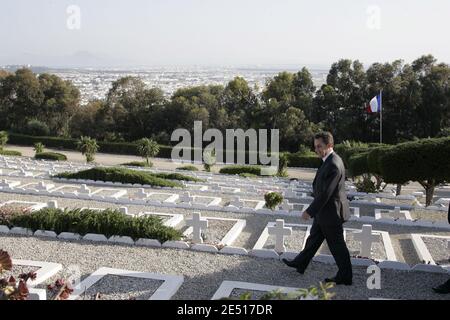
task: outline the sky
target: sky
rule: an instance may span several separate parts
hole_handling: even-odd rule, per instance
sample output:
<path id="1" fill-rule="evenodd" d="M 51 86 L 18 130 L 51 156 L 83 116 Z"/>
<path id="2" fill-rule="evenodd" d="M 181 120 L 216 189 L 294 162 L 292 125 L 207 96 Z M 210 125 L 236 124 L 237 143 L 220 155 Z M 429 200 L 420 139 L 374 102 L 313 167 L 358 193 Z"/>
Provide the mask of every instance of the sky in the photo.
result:
<path id="1" fill-rule="evenodd" d="M 402 59 L 409 63 L 423 54 L 432 54 L 440 61 L 450 63 L 450 43 L 448 36 L 450 29 L 450 0 L 320 0 L 314 1 L 292 0 L 74 0 L 0 0 L 0 65 L 11 64 L 26 64 L 56 66 L 185 66 L 194 65 L 211 66 L 328 65 L 342 58 L 357 59 L 366 64 Z"/>

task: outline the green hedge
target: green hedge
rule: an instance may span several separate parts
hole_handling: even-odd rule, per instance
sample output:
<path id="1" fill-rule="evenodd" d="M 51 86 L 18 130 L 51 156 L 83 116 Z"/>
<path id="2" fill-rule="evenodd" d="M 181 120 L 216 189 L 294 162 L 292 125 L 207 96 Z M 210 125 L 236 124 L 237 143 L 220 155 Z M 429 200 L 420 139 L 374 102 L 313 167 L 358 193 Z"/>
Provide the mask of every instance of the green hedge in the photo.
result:
<path id="1" fill-rule="evenodd" d="M 22 156 L 22 153 L 18 151 L 10 150 L 0 150 L 0 155 L 11 156 Z"/>
<path id="2" fill-rule="evenodd" d="M 423 139 L 415 141 L 398 144 L 384 151 L 380 161 L 380 168 L 382 175 L 386 182 L 391 183 L 405 183 L 409 181 L 419 181 L 434 180 L 434 183 L 450 182 L 450 136 L 445 138 Z"/>
<path id="3" fill-rule="evenodd" d="M 351 156 L 348 161 L 348 171 L 350 176 L 353 177 L 359 176 L 365 174 L 369 172 L 368 162 L 367 160 L 368 156 L 368 152 L 364 152 L 362 153 L 358 153 Z"/>
<path id="4" fill-rule="evenodd" d="M 180 183 L 157 176 L 149 172 L 133 170 L 124 168 L 111 168 L 98 167 L 73 173 L 69 172 L 66 172 L 55 175 L 55 177 L 70 179 L 85 179 L 97 181 L 114 182 L 137 184 L 147 184 L 152 186 L 167 187 L 183 187 Z"/>
<path id="5" fill-rule="evenodd" d="M 192 171 L 198 171 L 200 170 L 196 167 L 192 165 L 187 165 L 185 166 L 184 166 L 176 168 L 177 170 Z"/>
<path id="6" fill-rule="evenodd" d="M 161 218 L 152 216 L 133 217 L 123 214 L 117 210 L 107 209 L 103 211 L 85 210 L 76 209 L 74 210 L 67 210 L 45 208 L 35 212 L 25 214 L 21 213 L 13 214 L 11 219 L 1 222 L 11 226 L 27 228 L 34 230 L 50 230 L 56 233 L 67 232 L 77 233 L 83 236 L 88 233 L 104 234 L 107 238 L 114 235 L 123 236 L 128 236 L 135 240 L 141 238 L 156 239 L 162 242 L 181 239 L 182 235 L 180 231 L 164 225 Z"/>
<path id="7" fill-rule="evenodd" d="M 148 165 L 146 161 L 133 161 L 131 162 L 121 164 L 122 166 L 126 166 L 143 167 L 152 167 L 153 165 L 153 163 L 149 161 Z"/>
<path id="8" fill-rule="evenodd" d="M 195 182 L 205 182 L 205 180 L 178 173 L 152 173 L 153 176 L 164 179 L 175 180 L 181 180 Z"/>
<path id="9" fill-rule="evenodd" d="M 218 171 L 222 174 L 237 174 L 248 173 L 259 176 L 261 175 L 261 167 L 257 166 L 253 166 L 247 165 L 249 166 L 237 165 L 233 165 L 229 166 L 225 166 Z"/>
<path id="10" fill-rule="evenodd" d="M 43 153 L 38 153 L 35 155 L 35 159 L 43 159 L 59 161 L 66 161 L 67 159 L 67 158 L 64 154 L 53 152 L 41 152 Z"/>
<path id="11" fill-rule="evenodd" d="M 289 166 L 292 167 L 316 168 L 320 167 L 322 161 L 317 155 L 313 154 L 308 154 L 292 153 L 288 153 L 287 156 L 288 156 Z"/>

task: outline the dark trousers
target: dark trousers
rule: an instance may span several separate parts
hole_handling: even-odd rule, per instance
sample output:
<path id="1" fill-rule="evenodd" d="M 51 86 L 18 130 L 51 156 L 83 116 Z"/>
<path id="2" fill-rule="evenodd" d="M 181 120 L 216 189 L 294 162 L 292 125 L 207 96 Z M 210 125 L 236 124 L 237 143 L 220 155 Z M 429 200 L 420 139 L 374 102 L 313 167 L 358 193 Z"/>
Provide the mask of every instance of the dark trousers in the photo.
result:
<path id="1" fill-rule="evenodd" d="M 352 280 L 352 269 L 349 251 L 345 242 L 343 232 L 343 225 L 319 225 L 319 223 L 314 222 L 311 229 L 309 237 L 307 239 L 305 247 L 296 257 L 294 261 L 297 265 L 297 269 L 305 270 L 316 253 L 318 251 L 324 240 L 326 240 L 329 248 L 334 258 L 339 269 L 336 277 L 340 280 Z"/>

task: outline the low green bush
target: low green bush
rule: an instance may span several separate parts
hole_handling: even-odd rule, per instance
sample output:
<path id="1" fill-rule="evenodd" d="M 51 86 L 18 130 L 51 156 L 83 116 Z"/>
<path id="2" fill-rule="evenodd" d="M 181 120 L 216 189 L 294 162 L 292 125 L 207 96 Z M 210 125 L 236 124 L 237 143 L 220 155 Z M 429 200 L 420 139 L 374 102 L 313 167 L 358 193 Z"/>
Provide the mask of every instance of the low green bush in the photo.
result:
<path id="1" fill-rule="evenodd" d="M 77 233 L 83 236 L 88 233 L 104 234 L 107 238 L 114 235 L 123 236 L 128 236 L 135 240 L 141 238 L 156 239 L 162 242 L 181 239 L 182 235 L 180 231 L 164 225 L 161 218 L 153 216 L 148 216 L 134 217 L 126 215 L 117 210 L 109 209 L 102 211 L 71 209 L 61 209 L 45 208 L 38 211 L 30 213 L 25 213 L 19 212 L 13 215 L 6 221 L 0 221 L 0 223 L 9 225 L 10 226 L 28 228 L 34 231 L 39 230 L 48 230 L 53 231 L 58 234 L 62 232 L 70 232 Z"/>
<path id="2" fill-rule="evenodd" d="M 275 192 L 269 192 L 264 195 L 265 202 L 266 207 L 272 210 L 274 210 L 277 206 L 281 204 L 283 200 L 283 197 L 281 193 Z"/>
<path id="3" fill-rule="evenodd" d="M 239 174 L 248 173 L 259 176 L 261 175 L 261 168 L 260 166 L 256 166 L 246 165 L 247 166 L 241 165 L 232 165 L 228 166 L 225 166 L 218 171 L 222 174 Z"/>
<path id="4" fill-rule="evenodd" d="M 35 159 L 43 159 L 59 161 L 66 161 L 67 159 L 66 155 L 60 153 L 52 152 L 40 152 L 42 153 L 38 153 L 35 155 Z"/>
<path id="5" fill-rule="evenodd" d="M 288 153 L 287 156 L 289 162 L 289 166 L 292 167 L 314 168 L 319 168 L 322 162 L 322 161 L 317 155 L 313 153 L 309 154 L 293 153 Z"/>
<path id="6" fill-rule="evenodd" d="M 192 165 L 187 165 L 185 166 L 184 166 L 176 168 L 177 170 L 192 171 L 198 171 L 200 170 L 196 167 Z"/>
<path id="7" fill-rule="evenodd" d="M 18 151 L 10 150 L 0 150 L 0 155 L 13 156 L 22 156 L 22 153 Z"/>
<path id="8" fill-rule="evenodd" d="M 141 184 L 145 184 L 162 187 L 183 187 L 180 183 L 168 180 L 168 176 L 174 175 L 176 174 L 154 174 L 149 172 L 133 170 L 132 169 L 112 167 L 113 168 L 98 167 L 97 167 L 77 172 L 66 172 L 55 175 L 55 177 L 70 179 L 84 179 L 98 181 L 118 182 L 122 183 Z"/>
<path id="9" fill-rule="evenodd" d="M 122 166 L 126 166 L 143 167 L 152 167 L 153 165 L 153 164 L 150 160 L 148 164 L 146 161 L 134 161 L 130 162 L 121 164 Z"/>

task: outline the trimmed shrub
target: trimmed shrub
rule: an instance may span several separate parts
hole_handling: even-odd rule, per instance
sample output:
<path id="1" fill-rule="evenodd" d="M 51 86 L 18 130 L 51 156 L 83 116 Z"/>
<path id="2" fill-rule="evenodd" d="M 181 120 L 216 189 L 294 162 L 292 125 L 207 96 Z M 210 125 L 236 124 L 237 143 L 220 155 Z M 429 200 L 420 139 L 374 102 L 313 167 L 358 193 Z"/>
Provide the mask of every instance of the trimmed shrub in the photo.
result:
<path id="1" fill-rule="evenodd" d="M 236 165 L 232 165 L 230 166 L 226 166 L 220 169 L 218 173 L 225 174 L 235 174 L 233 175 L 244 173 L 248 173 L 253 174 L 259 176 L 261 175 L 261 167 L 259 166 L 250 166 Z"/>
<path id="2" fill-rule="evenodd" d="M 294 167 L 315 168 L 319 168 L 322 162 L 322 161 L 318 156 L 314 154 L 306 155 L 299 153 L 288 153 L 287 155 L 290 167 Z"/>
<path id="3" fill-rule="evenodd" d="M 38 153 L 35 155 L 35 159 L 43 159 L 59 161 L 66 161 L 67 159 L 66 155 L 60 153 L 52 152 L 40 152 L 42 153 Z"/>
<path id="4" fill-rule="evenodd" d="M 146 161 L 139 162 L 141 161 L 134 161 L 130 162 L 121 164 L 123 166 L 144 167 L 152 167 L 153 165 L 153 164 L 150 160 L 148 164 Z"/>
<path id="5" fill-rule="evenodd" d="M 181 239 L 182 235 L 180 231 L 164 225 L 161 218 L 152 216 L 133 217 L 124 214 L 117 210 L 109 209 L 102 211 L 71 209 L 57 209 L 45 208 L 32 213 L 19 213 L 12 216 L 6 224 L 18 227 L 28 228 L 34 231 L 39 230 L 50 230 L 56 233 L 67 232 L 77 233 L 83 235 L 90 233 L 104 234 L 107 238 L 114 235 L 123 236 L 128 236 L 135 240 L 141 238 L 156 239 L 162 242 Z"/>
<path id="6" fill-rule="evenodd" d="M 148 172 L 143 171 L 139 171 L 123 168 L 111 168 L 98 167 L 73 173 L 67 172 L 61 173 L 55 176 L 56 177 L 70 179 L 84 179 L 98 181 L 102 181 L 138 184 L 146 184 L 154 186 L 167 187 L 182 187 L 181 183 L 167 180 L 169 178 L 163 178 Z"/>
<path id="7" fill-rule="evenodd" d="M 200 170 L 196 167 L 192 165 L 187 165 L 185 166 L 184 166 L 176 168 L 177 170 L 192 171 L 198 171 Z"/>
<path id="8" fill-rule="evenodd" d="M 403 184 L 410 181 L 415 181 L 421 184 L 424 188 L 426 192 L 426 204 L 430 205 L 432 201 L 435 187 L 439 184 L 450 181 L 450 137 L 443 137 L 445 138 L 426 139 L 402 143 L 386 150 L 381 157 L 380 162 L 380 167 L 383 179 L 388 183 Z"/>
<path id="9" fill-rule="evenodd" d="M 18 151 L 10 150 L 1 150 L 0 148 L 0 155 L 11 156 L 22 156 L 22 153 Z"/>
<path id="10" fill-rule="evenodd" d="M 367 160 L 368 156 L 368 152 L 364 152 L 362 153 L 358 153 L 351 156 L 348 161 L 348 170 L 350 177 L 354 177 L 369 173 L 368 161 Z"/>
<path id="11" fill-rule="evenodd" d="M 281 193 L 275 192 L 269 192 L 264 195 L 265 202 L 265 206 L 270 209 L 273 210 L 279 205 L 282 203 L 283 199 L 283 197 Z"/>
<path id="12" fill-rule="evenodd" d="M 153 176 L 164 179 L 175 180 L 181 180 L 195 182 L 205 182 L 205 180 L 189 176 L 178 173 L 152 173 Z"/>

